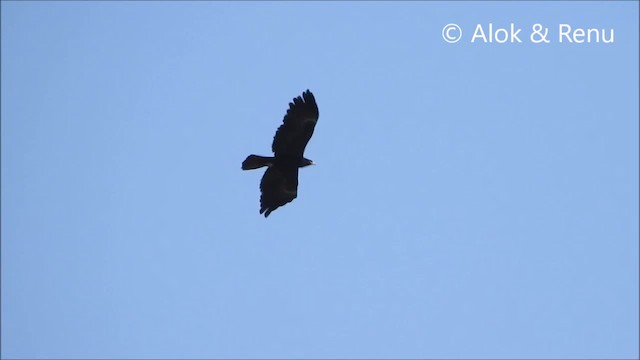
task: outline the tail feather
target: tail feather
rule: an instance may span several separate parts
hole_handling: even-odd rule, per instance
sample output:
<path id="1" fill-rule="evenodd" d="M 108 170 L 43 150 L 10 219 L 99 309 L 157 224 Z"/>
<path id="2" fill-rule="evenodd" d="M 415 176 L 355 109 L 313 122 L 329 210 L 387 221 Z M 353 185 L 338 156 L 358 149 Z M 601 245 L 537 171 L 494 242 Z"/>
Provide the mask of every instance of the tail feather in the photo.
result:
<path id="1" fill-rule="evenodd" d="M 242 164 L 242 170 L 247 170 L 256 169 L 265 166 L 272 166 L 274 158 L 272 157 L 267 157 L 255 155 L 251 154 L 245 159 Z"/>

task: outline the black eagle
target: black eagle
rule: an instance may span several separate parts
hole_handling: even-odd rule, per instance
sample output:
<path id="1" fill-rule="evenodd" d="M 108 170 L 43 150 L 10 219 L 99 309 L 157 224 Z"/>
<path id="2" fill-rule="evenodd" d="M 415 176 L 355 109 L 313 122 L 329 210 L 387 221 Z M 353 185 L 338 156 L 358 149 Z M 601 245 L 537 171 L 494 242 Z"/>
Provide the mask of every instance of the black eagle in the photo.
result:
<path id="1" fill-rule="evenodd" d="M 264 213 L 265 218 L 276 209 L 292 201 L 297 197 L 298 179 L 298 169 L 310 165 L 314 165 L 313 161 L 303 157 L 305 148 L 313 133 L 319 117 L 319 112 L 314 95 L 307 89 L 302 95 L 297 97 L 290 103 L 282 124 L 277 130 L 272 145 L 273 157 L 250 155 L 242 162 L 242 170 L 256 169 L 264 166 L 268 167 L 263 176 L 260 185 L 261 194 L 260 201 L 260 214 Z"/>

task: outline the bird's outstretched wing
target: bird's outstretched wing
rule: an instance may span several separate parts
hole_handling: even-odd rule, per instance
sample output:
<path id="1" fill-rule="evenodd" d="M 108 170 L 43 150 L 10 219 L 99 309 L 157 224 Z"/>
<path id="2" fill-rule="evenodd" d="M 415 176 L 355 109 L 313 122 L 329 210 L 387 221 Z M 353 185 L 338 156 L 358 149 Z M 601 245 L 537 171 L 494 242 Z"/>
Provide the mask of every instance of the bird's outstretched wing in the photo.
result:
<path id="1" fill-rule="evenodd" d="M 264 213 L 264 217 L 268 217 L 270 213 L 279 207 L 284 205 L 292 201 L 297 197 L 298 177 L 298 168 L 296 167 L 289 170 L 283 171 L 273 167 L 269 167 L 265 172 L 262 178 L 260 186 L 261 191 L 260 204 L 261 202 L 260 214 Z"/>
<path id="2" fill-rule="evenodd" d="M 302 95 L 293 99 L 293 102 L 289 103 L 289 107 L 281 125 L 276 132 L 272 145 L 272 149 L 276 157 L 283 157 L 298 158 L 303 157 L 304 151 L 307 144 L 312 136 L 319 117 L 318 107 L 313 94 L 307 89 Z"/>

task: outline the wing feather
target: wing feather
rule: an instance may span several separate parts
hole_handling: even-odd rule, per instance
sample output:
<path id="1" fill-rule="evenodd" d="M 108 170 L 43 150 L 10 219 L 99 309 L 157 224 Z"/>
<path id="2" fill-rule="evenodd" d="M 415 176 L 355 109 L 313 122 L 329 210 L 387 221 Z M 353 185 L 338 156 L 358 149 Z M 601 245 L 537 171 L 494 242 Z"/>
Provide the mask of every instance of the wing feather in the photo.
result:
<path id="1" fill-rule="evenodd" d="M 297 197 L 298 177 L 298 167 L 283 171 L 274 167 L 269 167 L 263 176 L 260 185 L 261 195 L 260 200 L 261 206 L 260 213 L 265 213 L 265 217 L 268 217 L 270 213 L 279 207 L 284 205 L 292 201 Z"/>
<path id="2" fill-rule="evenodd" d="M 313 133 L 319 117 L 318 107 L 313 94 L 307 89 L 302 95 L 293 99 L 293 102 L 289 103 L 289 107 L 281 125 L 276 132 L 272 145 L 272 149 L 276 157 L 280 156 L 284 157 L 299 158 L 303 157 L 304 151 Z"/>

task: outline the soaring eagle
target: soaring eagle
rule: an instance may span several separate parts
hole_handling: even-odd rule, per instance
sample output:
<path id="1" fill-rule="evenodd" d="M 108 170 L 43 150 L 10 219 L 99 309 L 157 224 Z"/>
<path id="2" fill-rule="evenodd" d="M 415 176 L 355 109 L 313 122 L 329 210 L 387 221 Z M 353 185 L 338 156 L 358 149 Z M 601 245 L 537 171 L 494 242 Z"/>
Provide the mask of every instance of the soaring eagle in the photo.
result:
<path id="1" fill-rule="evenodd" d="M 319 112 L 314 95 L 307 89 L 302 95 L 293 99 L 284 117 L 282 125 L 277 129 L 272 145 L 273 157 L 250 155 L 242 162 L 242 170 L 256 169 L 264 166 L 268 167 L 263 176 L 260 185 L 261 194 L 260 201 L 260 214 L 264 213 L 265 218 L 276 209 L 292 201 L 297 197 L 298 179 L 298 169 L 310 165 L 314 165 L 313 161 L 304 157 L 304 150 L 312 135 L 319 117 Z"/>

